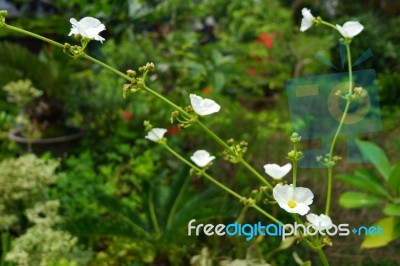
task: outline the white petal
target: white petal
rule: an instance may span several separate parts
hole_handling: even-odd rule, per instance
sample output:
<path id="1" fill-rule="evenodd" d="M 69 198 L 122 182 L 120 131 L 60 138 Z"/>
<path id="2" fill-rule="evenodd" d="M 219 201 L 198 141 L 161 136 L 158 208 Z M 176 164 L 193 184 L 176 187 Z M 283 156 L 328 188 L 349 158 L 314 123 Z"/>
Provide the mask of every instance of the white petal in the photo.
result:
<path id="1" fill-rule="evenodd" d="M 153 128 L 153 129 L 149 131 L 145 137 L 145 138 L 150 140 L 156 142 L 160 140 L 164 137 L 164 135 L 167 131 L 167 129 L 161 128 Z"/>
<path id="2" fill-rule="evenodd" d="M 365 28 L 357 21 L 351 21 L 344 23 L 344 26 L 336 25 L 336 27 L 343 37 L 348 38 L 352 38 L 359 34 Z"/>
<path id="3" fill-rule="evenodd" d="M 105 30 L 105 27 L 98 19 L 90 17 L 84 17 L 86 18 L 82 18 L 79 22 L 74 18 L 69 19 L 71 24 L 72 24 L 72 28 L 70 33 L 68 34 L 70 35 L 75 34 L 73 35 L 78 35 L 78 34 L 86 38 L 90 39 L 94 39 L 102 42 L 104 39 L 103 37 L 99 36 L 99 33 L 104 30 Z"/>
<path id="4" fill-rule="evenodd" d="M 296 187 L 294 193 L 294 199 L 296 202 L 303 203 L 308 205 L 312 204 L 314 195 L 310 189 L 302 187 Z"/>
<path id="5" fill-rule="evenodd" d="M 311 213 L 306 216 L 306 217 L 309 222 L 313 224 L 319 228 L 325 228 L 333 224 L 331 218 L 328 216 L 323 214 L 319 215 L 319 216 L 313 213 Z"/>
<path id="6" fill-rule="evenodd" d="M 286 185 L 277 184 L 274 188 L 273 191 L 273 196 L 275 200 L 276 200 L 278 204 L 284 204 L 286 205 L 289 200 L 293 197 L 293 187 L 290 186 L 286 184 Z"/>
<path id="7" fill-rule="evenodd" d="M 194 94 L 190 94 L 189 97 L 190 97 L 191 105 L 193 109 L 198 115 L 203 116 L 218 112 L 220 110 L 220 106 L 214 101 L 210 99 L 204 99 L 201 97 Z"/>
<path id="8" fill-rule="evenodd" d="M 312 25 L 312 21 L 308 19 L 304 18 L 303 18 L 301 22 L 301 26 L 300 31 L 304 32 L 305 31 L 311 27 Z"/>
<path id="9" fill-rule="evenodd" d="M 265 172 L 273 178 L 276 179 L 280 179 L 290 172 L 290 171 L 292 167 L 290 163 L 287 164 L 283 166 L 282 167 L 276 164 L 268 164 L 264 165 Z"/>
<path id="10" fill-rule="evenodd" d="M 195 152 L 194 153 L 190 158 L 197 166 L 201 167 L 204 167 L 208 165 L 211 161 L 215 159 L 215 157 L 210 155 L 206 150 L 199 150 Z"/>
<path id="11" fill-rule="evenodd" d="M 310 208 L 307 204 L 297 203 L 297 204 L 295 208 L 293 208 L 293 213 L 298 213 L 298 214 L 303 216 L 304 215 L 308 213 L 310 209 Z"/>
<path id="12" fill-rule="evenodd" d="M 310 9 L 304 8 L 300 11 L 302 12 L 302 16 L 306 19 L 307 19 L 311 21 L 315 18 L 311 13 Z"/>

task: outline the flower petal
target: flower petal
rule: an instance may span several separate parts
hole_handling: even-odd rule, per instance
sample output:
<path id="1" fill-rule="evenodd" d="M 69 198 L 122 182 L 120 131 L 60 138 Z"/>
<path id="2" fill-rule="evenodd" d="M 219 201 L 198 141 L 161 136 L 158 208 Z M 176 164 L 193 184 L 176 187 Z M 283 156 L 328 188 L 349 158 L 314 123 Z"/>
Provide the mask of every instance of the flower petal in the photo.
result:
<path id="1" fill-rule="evenodd" d="M 307 8 L 304 8 L 300 11 L 302 12 L 302 16 L 306 19 L 312 21 L 315 17 L 311 14 L 311 10 Z"/>
<path id="2" fill-rule="evenodd" d="M 145 138 L 155 142 L 161 141 L 159 140 L 163 139 L 164 135 L 167 131 L 167 129 L 161 128 L 153 128 L 153 129 L 149 131 L 145 137 Z"/>
<path id="3" fill-rule="evenodd" d="M 302 187 L 296 187 L 294 193 L 294 199 L 296 202 L 303 203 L 308 205 L 312 204 L 314 195 L 310 189 Z"/>
<path id="4" fill-rule="evenodd" d="M 268 164 L 264 165 L 264 168 L 265 172 L 273 178 L 276 179 L 280 179 L 290 172 L 290 171 L 292 167 L 290 163 L 287 164 L 283 166 L 282 167 L 276 164 Z"/>
<path id="5" fill-rule="evenodd" d="M 201 97 L 194 94 L 190 94 L 189 97 L 190 97 L 191 105 L 193 109 L 198 115 L 203 116 L 218 112 L 220 109 L 220 105 L 219 105 L 214 101 L 210 99 L 204 99 Z"/>
<path id="6" fill-rule="evenodd" d="M 200 167 L 204 167 L 208 165 L 211 161 L 215 159 L 215 156 L 211 156 L 210 153 L 205 150 L 197 150 L 190 158 L 196 165 Z"/>
<path id="7" fill-rule="evenodd" d="M 349 21 L 345 23 L 344 24 L 343 26 L 337 25 L 336 26 L 336 27 L 343 37 L 348 38 L 352 38 L 359 34 L 364 28 L 364 26 L 357 21 Z"/>
<path id="8" fill-rule="evenodd" d="M 301 22 L 301 26 L 300 31 L 304 32 L 305 31 L 311 27 L 312 25 L 312 21 L 305 18 L 303 18 Z"/>

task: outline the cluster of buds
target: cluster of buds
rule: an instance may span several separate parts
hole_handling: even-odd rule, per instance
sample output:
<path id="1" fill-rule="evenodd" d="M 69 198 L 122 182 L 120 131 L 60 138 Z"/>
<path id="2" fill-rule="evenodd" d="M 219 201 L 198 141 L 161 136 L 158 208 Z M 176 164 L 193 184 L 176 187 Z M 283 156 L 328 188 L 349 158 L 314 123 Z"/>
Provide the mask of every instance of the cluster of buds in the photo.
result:
<path id="1" fill-rule="evenodd" d="M 73 45 L 73 46 L 68 43 L 65 43 L 64 45 L 63 52 L 68 55 L 75 59 L 81 58 L 84 54 L 84 47 L 77 45 Z"/>
<path id="2" fill-rule="evenodd" d="M 326 154 L 325 156 L 318 156 L 317 155 L 316 160 L 321 163 L 327 167 L 332 167 L 339 163 L 342 159 L 342 157 L 338 156 L 333 156 L 331 159 L 330 154 Z"/>
<path id="3" fill-rule="evenodd" d="M 145 72 L 147 71 L 152 72 L 150 71 L 155 71 L 155 67 L 154 63 L 150 62 L 147 62 L 145 66 L 139 67 L 139 71 L 141 72 Z"/>
<path id="4" fill-rule="evenodd" d="M 242 159 L 247 150 L 248 143 L 246 141 L 242 141 L 238 143 L 235 144 L 235 143 L 234 139 L 229 139 L 227 142 L 229 146 L 230 145 L 229 149 L 225 149 L 223 152 L 223 158 L 228 161 L 232 163 L 239 163 Z"/>
<path id="5" fill-rule="evenodd" d="M 297 133 L 295 132 L 291 135 L 290 139 L 291 141 L 294 145 L 294 149 L 289 152 L 288 153 L 287 158 L 293 161 L 297 161 L 304 157 L 302 152 L 297 150 L 297 148 L 296 148 L 298 144 L 301 140 L 301 136 Z"/>
<path id="6" fill-rule="evenodd" d="M 191 107 L 190 105 L 184 108 L 184 112 L 179 112 L 181 111 L 176 110 L 172 112 L 170 118 L 171 124 L 174 123 L 175 119 L 179 123 L 178 126 L 180 129 L 189 127 L 193 124 L 197 122 L 198 117 L 193 111 L 192 105 Z"/>
<path id="7" fill-rule="evenodd" d="M 256 202 L 253 198 L 247 198 L 243 197 L 240 201 L 241 201 L 241 203 L 245 204 L 243 205 L 253 206 L 257 203 Z"/>
<path id="8" fill-rule="evenodd" d="M 139 91 L 143 88 L 144 84 L 144 77 L 142 77 L 136 78 L 137 72 L 133 70 L 129 69 L 128 71 L 127 69 L 127 75 L 130 79 L 131 77 L 131 82 L 123 85 L 123 98 L 126 98 L 127 93 L 135 93 Z M 139 67 L 139 71 L 143 72 L 144 71 L 154 71 L 155 67 L 153 63 L 147 63 L 145 66 Z"/>
<path id="9" fill-rule="evenodd" d="M 353 90 L 353 92 L 352 93 L 342 94 L 344 93 L 340 90 L 338 90 L 335 92 L 335 96 L 341 97 L 347 101 L 351 101 L 356 100 L 363 96 L 365 96 L 366 92 L 361 86 L 356 86 Z"/>

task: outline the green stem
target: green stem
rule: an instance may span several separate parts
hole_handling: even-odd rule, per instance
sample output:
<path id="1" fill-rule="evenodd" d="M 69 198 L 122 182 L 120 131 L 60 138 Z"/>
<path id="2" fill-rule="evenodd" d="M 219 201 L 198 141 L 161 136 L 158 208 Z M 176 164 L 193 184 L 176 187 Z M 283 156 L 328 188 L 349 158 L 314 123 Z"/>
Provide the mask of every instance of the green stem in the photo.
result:
<path id="1" fill-rule="evenodd" d="M 258 178 L 263 184 L 267 186 L 271 189 L 273 189 L 273 186 L 260 174 L 250 165 L 244 160 L 243 159 L 239 162 L 252 173 L 254 174 L 254 176 Z"/>
<path id="2" fill-rule="evenodd" d="M 293 188 L 296 188 L 297 180 L 297 172 L 298 164 L 297 160 L 298 162 L 297 155 L 297 149 L 298 143 L 296 143 L 298 142 L 294 143 L 294 150 L 295 158 L 293 160 Z"/>
<path id="3" fill-rule="evenodd" d="M 333 166 L 329 166 L 331 167 L 328 167 L 328 171 L 327 190 L 327 195 L 325 211 L 325 215 L 329 216 L 331 201 L 332 183 L 333 170 Z"/>
<path id="4" fill-rule="evenodd" d="M 229 150 L 230 148 L 231 147 L 220 138 L 212 131 L 200 121 L 197 121 L 197 124 L 212 138 L 224 148 Z"/>
<path id="5" fill-rule="evenodd" d="M 160 230 L 157 219 L 154 207 L 153 196 L 152 189 L 150 189 L 148 204 L 149 206 L 149 210 L 151 218 L 156 234 L 156 235 L 160 235 Z"/>
<path id="6" fill-rule="evenodd" d="M 184 158 L 169 146 L 166 144 L 162 144 L 167 150 L 180 160 L 198 172 L 202 173 L 203 176 L 210 181 L 219 187 L 235 197 L 241 201 L 246 199 L 234 191 L 224 185 L 215 179 L 211 176 L 204 172 L 204 170 L 196 166 Z"/>
<path id="7" fill-rule="evenodd" d="M 278 224 L 281 223 L 283 226 L 284 224 L 274 217 L 262 209 L 262 208 L 255 204 L 254 204 L 250 206 L 258 211 L 268 218 Z"/>
<path id="8" fill-rule="evenodd" d="M 190 114 L 188 113 L 180 107 L 171 101 L 169 100 L 165 97 L 155 91 L 151 89 L 146 85 L 144 84 L 143 88 L 149 93 L 165 102 L 180 112 L 187 116 L 190 116 Z"/>
<path id="9" fill-rule="evenodd" d="M 321 262 L 324 266 L 328 266 L 330 265 L 324 252 L 322 249 L 323 248 L 319 248 L 318 247 L 317 252 L 320 258 Z"/>
<path id="10" fill-rule="evenodd" d="M 235 197 L 241 201 L 245 200 L 246 199 L 234 191 L 224 185 L 215 179 L 211 176 L 204 172 L 204 170 L 199 168 L 184 158 L 169 146 L 166 144 L 162 144 L 167 150 L 184 163 L 186 164 L 196 171 L 202 173 L 203 176 L 211 182 Z M 280 221 L 265 211 L 254 203 L 254 204 L 249 205 L 276 223 L 281 223 Z"/>
<path id="11" fill-rule="evenodd" d="M 332 24 L 321 19 L 320 22 L 322 24 L 332 28 L 336 30 L 337 32 L 338 30 L 335 25 Z"/>
<path id="12" fill-rule="evenodd" d="M 189 181 L 189 179 L 185 179 L 182 186 L 181 186 L 180 190 L 177 195 L 169 212 L 168 215 L 166 226 L 166 228 L 169 228 L 172 223 L 172 221 L 178 207 L 182 197 L 183 197 L 185 191 L 186 191 Z"/>
<path id="13" fill-rule="evenodd" d="M 200 121 L 197 121 L 197 124 L 209 135 L 218 143 L 223 147 L 228 150 L 230 149 L 230 146 L 220 138 L 212 131 L 207 127 Z M 273 188 L 271 184 L 260 174 L 250 165 L 244 160 L 242 160 L 244 159 L 240 160 L 240 163 L 246 168 L 265 185 L 272 189 Z"/>
<path id="14" fill-rule="evenodd" d="M 337 140 L 338 137 L 341 131 L 348 112 L 351 102 L 350 97 L 352 92 L 353 84 L 352 67 L 351 60 L 350 45 L 350 41 L 346 40 L 347 59 L 348 63 L 349 79 L 349 89 L 347 97 L 346 104 L 343 114 L 338 127 L 332 141 L 329 153 L 329 156 L 330 164 L 328 168 L 328 173 L 327 196 L 325 212 L 325 215 L 329 216 L 331 200 L 332 181 L 333 173 L 333 156 L 335 147 Z"/>
<path id="15" fill-rule="evenodd" d="M 64 48 L 64 45 L 61 44 L 57 42 L 39 35 L 16 27 L 5 24 L 4 27 L 10 30 L 13 30 L 20 33 L 28 35 L 34 38 L 36 38 L 53 45 L 58 47 L 60 48 Z"/>
<path id="16" fill-rule="evenodd" d="M 119 76 L 131 82 L 132 78 L 118 70 L 103 62 L 92 57 L 85 53 L 84 53 L 82 57 L 95 63 L 109 70 Z"/>

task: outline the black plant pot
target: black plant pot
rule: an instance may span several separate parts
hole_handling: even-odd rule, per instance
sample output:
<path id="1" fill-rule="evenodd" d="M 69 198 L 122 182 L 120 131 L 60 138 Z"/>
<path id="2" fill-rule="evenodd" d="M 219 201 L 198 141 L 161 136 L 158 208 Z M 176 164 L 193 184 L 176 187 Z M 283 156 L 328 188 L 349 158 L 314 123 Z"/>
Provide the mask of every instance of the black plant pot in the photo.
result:
<path id="1" fill-rule="evenodd" d="M 77 146 L 84 133 L 81 128 L 73 127 L 67 127 L 66 134 L 67 135 L 58 137 L 29 140 L 21 135 L 21 130 L 11 131 L 8 136 L 10 140 L 16 142 L 22 151 L 30 151 L 37 155 L 40 155 L 46 152 L 51 151 L 55 156 L 63 157 L 67 155 L 73 148 Z"/>

